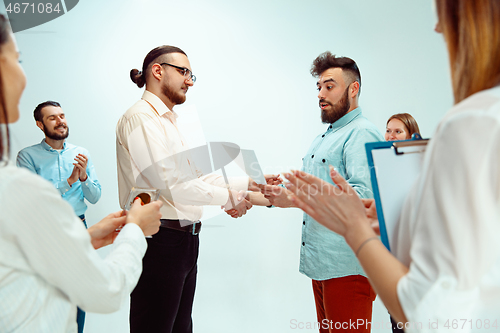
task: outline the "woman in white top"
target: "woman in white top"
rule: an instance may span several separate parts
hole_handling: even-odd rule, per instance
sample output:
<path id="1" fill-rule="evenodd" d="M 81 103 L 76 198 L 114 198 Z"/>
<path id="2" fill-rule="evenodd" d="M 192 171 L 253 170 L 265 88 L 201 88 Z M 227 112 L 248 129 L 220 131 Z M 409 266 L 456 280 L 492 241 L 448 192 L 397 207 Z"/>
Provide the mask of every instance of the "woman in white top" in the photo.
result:
<path id="1" fill-rule="evenodd" d="M 405 323 L 405 331 L 482 331 L 489 332 L 500 331 L 500 194 L 500 0 L 436 0 L 438 19 L 436 31 L 443 33 L 450 59 L 453 88 L 456 104 L 443 118 L 427 148 L 420 177 L 405 204 L 399 226 L 397 243 L 393 249 L 394 255 L 386 250 L 369 224 L 377 219 L 373 201 L 361 201 L 345 181 L 332 169 L 330 175 L 341 191 L 312 176 L 297 171 L 288 175 L 295 204 L 316 220 L 344 237 L 358 257 L 374 288 L 394 318 Z M 323 191 L 312 191 L 305 185 L 323 187 Z"/>
<path id="2" fill-rule="evenodd" d="M 18 104 L 25 85 L 25 77 L 18 61 L 18 53 L 12 32 L 5 17 L 0 14 L 0 333 L 23 332 L 29 333 L 38 332 L 56 333 L 61 332 L 76 332 L 76 305 L 88 312 L 109 312 L 116 311 L 135 286 L 142 271 L 142 259 L 147 246 L 144 236 L 157 233 L 160 223 L 160 201 L 142 207 L 137 201 L 126 216 L 121 217 L 121 212 L 111 214 L 87 230 L 75 215 L 70 205 L 64 201 L 50 183 L 26 170 L 17 168 L 8 163 L 9 136 L 7 124 L 15 122 L 19 117 Z M 94 249 L 113 243 L 115 244 L 110 254 L 103 260 Z M 119 235 L 115 230 L 122 226 Z"/>

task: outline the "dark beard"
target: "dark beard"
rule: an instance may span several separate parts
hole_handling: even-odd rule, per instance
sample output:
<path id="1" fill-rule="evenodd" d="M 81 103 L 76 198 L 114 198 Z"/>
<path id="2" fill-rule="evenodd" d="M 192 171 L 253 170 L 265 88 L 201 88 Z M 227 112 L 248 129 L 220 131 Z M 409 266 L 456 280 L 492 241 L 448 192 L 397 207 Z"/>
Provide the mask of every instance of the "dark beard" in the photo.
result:
<path id="1" fill-rule="evenodd" d="M 170 101 L 176 105 L 182 104 L 185 102 L 186 98 L 186 96 L 175 92 L 169 87 L 167 85 L 163 85 L 162 88 L 162 92 Z"/>
<path id="2" fill-rule="evenodd" d="M 323 123 L 330 123 L 330 124 L 334 123 L 348 113 L 350 106 L 350 102 L 348 98 L 348 94 L 349 86 L 348 86 L 345 91 L 342 97 L 335 105 L 331 105 L 331 110 L 322 110 L 321 117 Z M 321 99 L 320 103 L 325 103 L 325 101 Z"/>
<path id="3" fill-rule="evenodd" d="M 43 125 L 43 131 L 46 136 L 47 137 L 53 140 L 62 140 L 66 139 L 69 135 L 69 127 L 66 127 L 67 130 L 65 134 L 61 134 L 53 132 L 51 132 L 46 128 L 44 124 Z"/>

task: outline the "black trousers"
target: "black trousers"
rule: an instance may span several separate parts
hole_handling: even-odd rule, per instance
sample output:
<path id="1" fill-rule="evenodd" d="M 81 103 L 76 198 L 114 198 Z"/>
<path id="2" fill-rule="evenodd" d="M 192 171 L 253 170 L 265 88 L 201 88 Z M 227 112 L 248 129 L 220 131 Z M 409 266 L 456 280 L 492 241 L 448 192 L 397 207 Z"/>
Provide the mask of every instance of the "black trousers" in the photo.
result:
<path id="1" fill-rule="evenodd" d="M 143 260 L 143 272 L 136 287 L 131 294 L 130 317 L 130 333 L 193 333 L 191 314 L 196 283 L 198 253 L 199 249 L 199 237 L 190 233 L 161 227 L 158 233 L 147 239 L 148 248 Z"/>

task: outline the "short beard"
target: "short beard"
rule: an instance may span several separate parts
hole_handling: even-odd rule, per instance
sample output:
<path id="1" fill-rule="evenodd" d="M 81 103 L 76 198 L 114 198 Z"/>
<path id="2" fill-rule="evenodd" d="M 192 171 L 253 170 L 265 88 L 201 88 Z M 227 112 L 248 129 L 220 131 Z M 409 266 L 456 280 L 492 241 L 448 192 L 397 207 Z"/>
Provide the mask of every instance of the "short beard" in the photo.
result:
<path id="1" fill-rule="evenodd" d="M 185 102 L 186 98 L 186 96 L 179 93 L 174 92 L 170 87 L 165 84 L 165 85 L 162 86 L 162 93 L 175 105 L 183 104 Z"/>
<path id="2" fill-rule="evenodd" d="M 69 127 L 67 126 L 66 128 L 67 130 L 65 134 L 53 133 L 48 130 L 43 123 L 43 131 L 46 137 L 47 137 L 53 140 L 62 140 L 66 139 L 69 135 Z"/>
<path id="3" fill-rule="evenodd" d="M 323 123 L 330 123 L 330 124 L 334 123 L 348 113 L 350 106 L 350 102 L 348 97 L 349 85 L 345 90 L 345 91 L 342 97 L 335 105 L 331 105 L 331 110 L 322 110 L 321 117 Z M 321 100 L 320 103 L 325 101 Z"/>

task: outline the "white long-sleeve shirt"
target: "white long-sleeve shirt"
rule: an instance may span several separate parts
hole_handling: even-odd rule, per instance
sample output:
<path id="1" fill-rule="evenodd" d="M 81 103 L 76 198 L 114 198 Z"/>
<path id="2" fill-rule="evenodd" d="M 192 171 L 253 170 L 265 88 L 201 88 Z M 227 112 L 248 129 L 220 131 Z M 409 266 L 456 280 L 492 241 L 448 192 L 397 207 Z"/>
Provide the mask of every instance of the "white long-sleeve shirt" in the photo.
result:
<path id="1" fill-rule="evenodd" d="M 428 146 L 421 175 L 405 204 L 394 250 L 399 260 L 409 266 L 409 273 L 398 282 L 398 297 L 409 323 L 408 331 L 434 331 L 439 332 L 462 331 L 492 332 L 500 331 L 500 220 L 500 86 L 475 94 L 453 107 L 439 124 L 434 137 Z"/>
<path id="2" fill-rule="evenodd" d="M 136 224 L 127 224 L 121 231 L 114 243 L 112 252 L 103 260 L 92 247 L 89 234 L 68 203 L 63 200 L 52 184 L 24 169 L 11 166 L 0 167 L 0 332 L 39 333 L 77 332 L 76 305 L 85 311 L 105 313 L 116 311 L 135 286 L 142 271 L 142 258 L 147 247 L 142 230 Z"/>
<path id="3" fill-rule="evenodd" d="M 152 188 L 161 189 L 159 200 L 164 203 L 160 211 L 163 219 L 180 219 L 196 221 L 201 218 L 204 205 L 223 205 L 229 200 L 228 191 L 222 177 L 214 174 L 202 174 L 197 166 L 197 161 L 210 160 L 208 149 L 204 151 L 189 149 L 176 124 L 177 114 L 169 109 L 158 96 L 146 90 L 143 95 L 141 100 L 136 103 L 119 119 L 116 130 L 116 141 L 120 206 L 124 207 L 130 191 L 132 187 Z M 248 177 L 229 178 L 230 188 L 239 191 L 248 189 Z"/>

